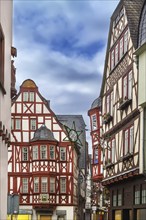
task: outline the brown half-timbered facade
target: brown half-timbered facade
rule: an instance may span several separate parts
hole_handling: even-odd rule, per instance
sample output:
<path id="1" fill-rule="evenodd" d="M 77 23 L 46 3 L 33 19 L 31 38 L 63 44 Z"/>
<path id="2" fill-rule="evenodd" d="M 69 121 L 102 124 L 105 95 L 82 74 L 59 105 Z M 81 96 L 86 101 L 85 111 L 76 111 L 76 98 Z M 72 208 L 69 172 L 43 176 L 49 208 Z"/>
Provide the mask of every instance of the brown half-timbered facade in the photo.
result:
<path id="1" fill-rule="evenodd" d="M 45 215 L 49 219 L 72 219 L 77 218 L 78 210 L 77 208 L 78 204 L 78 190 L 79 162 L 80 148 L 79 143 L 75 140 L 76 136 L 75 130 L 71 129 L 72 133 L 67 132 L 64 125 L 59 120 L 50 107 L 50 103 L 40 94 L 36 85 L 32 80 L 28 79 L 23 82 L 20 88 L 18 95 L 13 99 L 12 108 L 12 121 L 11 144 L 9 148 L 8 167 L 8 192 L 11 194 L 18 194 L 20 198 L 20 213 L 28 210 L 33 219 L 45 219 Z M 82 116 L 76 117 L 76 121 L 81 121 L 84 126 L 84 123 Z M 77 126 L 77 134 L 79 138 L 81 132 Z M 73 137 L 69 137 L 69 135 L 73 135 Z"/>
<path id="2" fill-rule="evenodd" d="M 104 166 L 103 173 L 103 185 L 107 187 L 110 191 L 110 205 L 109 220 L 116 220 L 141 220 L 145 214 L 146 207 L 145 196 L 145 178 L 143 174 L 143 146 L 141 143 L 141 138 L 143 120 L 142 114 L 143 110 L 139 105 L 138 100 L 139 77 L 137 61 L 135 54 L 134 54 L 137 47 L 138 30 L 139 20 L 144 0 L 139 1 L 121 0 L 111 18 L 105 65 L 102 86 L 100 95 L 102 102 L 102 116 L 103 132 L 102 134 L 103 140 L 101 140 L 103 144 L 103 162 Z M 143 201 L 141 204 L 138 200 Z"/>

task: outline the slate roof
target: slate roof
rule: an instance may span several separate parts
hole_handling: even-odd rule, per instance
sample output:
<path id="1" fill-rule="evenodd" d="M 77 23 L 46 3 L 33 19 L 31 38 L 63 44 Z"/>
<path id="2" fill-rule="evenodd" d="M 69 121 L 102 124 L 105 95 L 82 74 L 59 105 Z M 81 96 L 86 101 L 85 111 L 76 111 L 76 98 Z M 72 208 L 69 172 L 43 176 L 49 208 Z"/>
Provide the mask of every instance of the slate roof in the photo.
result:
<path id="1" fill-rule="evenodd" d="M 93 101 L 93 102 L 91 106 L 91 109 L 93 109 L 97 107 L 101 107 L 101 98 L 99 97 L 97 98 Z"/>
<path id="2" fill-rule="evenodd" d="M 45 141 L 43 140 L 52 141 L 57 141 L 54 137 L 53 132 L 50 132 L 52 131 L 45 126 L 47 125 L 42 125 L 40 128 L 35 131 L 34 136 L 31 140 L 31 142 L 36 141 Z"/>
<path id="3" fill-rule="evenodd" d="M 86 139 L 85 128 L 86 126 L 83 118 L 82 115 L 56 115 L 57 118 L 60 123 L 67 126 L 67 127 L 72 128 L 73 122 L 75 122 L 75 126 L 77 131 L 82 131 L 81 135 L 79 137 L 82 144 L 81 148 L 80 149 L 80 153 L 81 153 L 79 161 L 79 167 L 84 169 L 86 166 Z"/>
<path id="4" fill-rule="evenodd" d="M 125 6 L 126 13 L 128 22 L 128 26 L 130 31 L 130 35 L 133 43 L 133 47 L 134 46 L 136 50 L 138 46 L 138 34 L 139 22 L 141 14 L 141 13 L 145 0 L 121 0 L 113 13 L 111 17 L 111 19 L 109 31 L 107 47 L 106 54 L 104 69 L 104 73 L 102 83 L 100 94 L 101 98 L 102 96 L 103 90 L 106 77 L 106 72 L 108 59 L 110 47 L 111 38 L 113 22 L 118 14 L 118 13 L 122 7 L 123 6 Z"/>

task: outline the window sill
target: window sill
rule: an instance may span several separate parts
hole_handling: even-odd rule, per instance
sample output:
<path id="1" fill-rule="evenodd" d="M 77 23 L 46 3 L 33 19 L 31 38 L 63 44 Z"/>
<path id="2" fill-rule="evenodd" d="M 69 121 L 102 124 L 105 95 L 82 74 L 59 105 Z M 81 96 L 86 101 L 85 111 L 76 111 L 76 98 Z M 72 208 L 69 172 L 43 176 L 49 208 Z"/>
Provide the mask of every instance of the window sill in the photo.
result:
<path id="1" fill-rule="evenodd" d="M 119 110 L 123 110 L 127 108 L 132 102 L 132 99 L 125 99 L 127 100 L 123 100 L 118 109 Z"/>

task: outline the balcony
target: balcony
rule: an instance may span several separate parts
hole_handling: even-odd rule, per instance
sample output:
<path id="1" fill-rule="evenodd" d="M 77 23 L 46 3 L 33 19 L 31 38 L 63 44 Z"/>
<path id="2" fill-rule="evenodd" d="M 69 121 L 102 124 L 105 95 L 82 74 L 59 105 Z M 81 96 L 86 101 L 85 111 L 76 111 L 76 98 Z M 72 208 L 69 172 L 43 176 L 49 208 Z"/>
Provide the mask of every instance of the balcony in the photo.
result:
<path id="1" fill-rule="evenodd" d="M 127 97 L 123 98 L 125 99 L 120 99 L 119 102 L 119 106 L 118 110 L 123 110 L 127 108 L 132 102 L 132 99 L 130 99 Z"/>

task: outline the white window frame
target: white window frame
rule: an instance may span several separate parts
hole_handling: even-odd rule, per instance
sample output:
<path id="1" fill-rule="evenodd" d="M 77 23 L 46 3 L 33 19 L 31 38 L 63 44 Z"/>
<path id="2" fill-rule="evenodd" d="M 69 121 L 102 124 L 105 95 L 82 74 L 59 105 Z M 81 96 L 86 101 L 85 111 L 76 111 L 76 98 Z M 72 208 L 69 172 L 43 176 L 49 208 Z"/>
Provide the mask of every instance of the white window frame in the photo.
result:
<path id="1" fill-rule="evenodd" d="M 123 42 L 124 41 L 123 36 L 120 40 L 120 46 L 119 59 L 121 59 L 122 58 L 124 53 Z"/>
<path id="2" fill-rule="evenodd" d="M 28 193 L 28 178 L 22 178 L 22 193 Z"/>
<path id="3" fill-rule="evenodd" d="M 39 193 L 39 177 L 34 177 L 34 193 Z"/>
<path id="4" fill-rule="evenodd" d="M 112 139 L 111 145 L 112 143 L 111 150 L 111 162 L 114 163 L 115 163 L 115 139 L 116 138 Z"/>
<path id="5" fill-rule="evenodd" d="M 49 147 L 49 153 L 50 159 L 54 160 L 55 158 L 55 146 L 51 145 Z"/>
<path id="6" fill-rule="evenodd" d="M 92 129 L 93 131 L 97 129 L 97 118 L 96 114 L 95 114 L 91 116 L 92 125 Z"/>
<path id="7" fill-rule="evenodd" d="M 114 60 L 115 56 L 115 51 L 113 49 L 111 52 L 111 70 L 114 68 L 115 64 Z"/>
<path id="8" fill-rule="evenodd" d="M 60 193 L 66 193 L 66 177 L 60 177 Z"/>
<path id="9" fill-rule="evenodd" d="M 21 128 L 21 119 L 17 118 L 15 120 L 15 128 L 16 130 L 20 130 Z"/>
<path id="10" fill-rule="evenodd" d="M 29 94 L 27 93 L 29 92 L 23 92 L 23 101 L 26 102 L 28 101 Z"/>
<path id="11" fill-rule="evenodd" d="M 124 132 L 124 154 L 125 156 L 128 152 L 128 150 L 129 146 L 128 148 L 129 136 L 129 129 L 126 129 Z"/>
<path id="12" fill-rule="evenodd" d="M 119 45 L 117 44 L 115 48 L 115 65 L 118 63 L 119 59 Z"/>
<path id="13" fill-rule="evenodd" d="M 133 153 L 134 149 L 134 126 L 131 126 L 130 129 L 130 134 L 129 147 L 129 153 Z"/>
<path id="14" fill-rule="evenodd" d="M 47 193 L 48 191 L 48 178 L 46 177 L 41 177 L 41 193 Z"/>
<path id="15" fill-rule="evenodd" d="M 30 102 L 34 102 L 34 92 L 29 92 L 29 100 Z"/>
<path id="16" fill-rule="evenodd" d="M 37 145 L 32 147 L 32 151 L 33 155 L 32 156 L 33 160 L 37 160 L 39 158 L 38 155 L 38 146 Z"/>
<path id="17" fill-rule="evenodd" d="M 44 160 L 47 159 L 47 146 L 45 145 L 41 145 L 40 148 L 40 159 Z"/>
<path id="18" fill-rule="evenodd" d="M 128 48 L 128 31 L 127 29 L 124 35 L 124 54 L 127 52 Z"/>
<path id="19" fill-rule="evenodd" d="M 30 118 L 30 129 L 32 130 L 36 130 L 36 119 L 34 118 Z"/>
<path id="20" fill-rule="evenodd" d="M 132 69 L 128 74 L 128 98 L 131 99 L 132 97 L 132 86 L 133 80 L 132 73 Z"/>
<path id="21" fill-rule="evenodd" d="M 22 161 L 28 161 L 28 147 L 22 147 Z"/>
<path id="22" fill-rule="evenodd" d="M 66 161 L 66 148 L 64 147 L 60 147 L 60 161 Z"/>
<path id="23" fill-rule="evenodd" d="M 55 177 L 50 177 L 50 193 L 55 193 Z"/>

